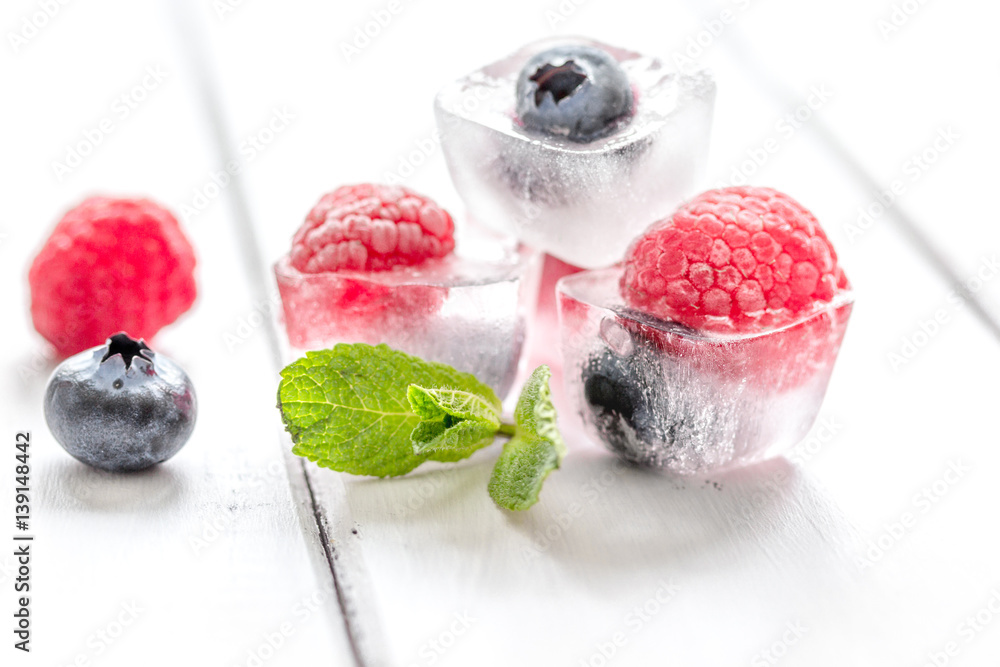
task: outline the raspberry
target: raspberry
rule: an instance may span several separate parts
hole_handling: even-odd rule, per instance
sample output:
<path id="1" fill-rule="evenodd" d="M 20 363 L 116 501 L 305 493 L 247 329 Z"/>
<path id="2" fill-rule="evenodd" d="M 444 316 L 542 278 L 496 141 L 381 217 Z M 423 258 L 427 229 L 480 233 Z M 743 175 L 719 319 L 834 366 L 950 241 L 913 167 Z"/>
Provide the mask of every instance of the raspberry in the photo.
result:
<path id="1" fill-rule="evenodd" d="M 290 256 L 292 265 L 304 274 L 347 270 L 366 271 L 381 271 L 400 265 L 417 265 L 431 258 L 443 257 L 454 249 L 454 225 L 451 216 L 434 202 L 405 188 L 373 184 L 362 184 L 341 187 L 323 196 L 310 212 L 294 238 Z"/>
<path id="2" fill-rule="evenodd" d="M 655 224 L 627 251 L 621 287 L 623 297 L 629 306 L 651 315 L 697 329 L 726 333 L 757 332 L 790 324 L 820 302 L 830 302 L 838 291 L 849 287 L 834 250 L 814 216 L 794 199 L 771 188 L 733 187 L 703 193 L 677 210 L 671 217 Z"/>
<path id="3" fill-rule="evenodd" d="M 53 344 L 62 357 L 102 344 L 112 334 L 122 331 L 147 340 L 190 308 L 196 296 L 194 276 L 195 258 L 193 250 L 174 216 L 159 204 L 146 199 L 123 199 L 92 196 L 65 214 L 33 261 L 29 273 L 32 318 L 37 331 Z"/>
<path id="4" fill-rule="evenodd" d="M 287 263 L 297 275 L 288 271 L 283 260 L 276 269 L 284 308 L 286 329 L 292 345 L 302 348 L 312 347 L 334 339 L 378 343 L 386 330 L 399 329 L 401 320 L 410 325 L 437 312 L 447 296 L 447 288 L 420 284 L 381 284 L 376 277 L 322 275 L 343 272 L 378 272 L 400 267 L 419 265 L 430 259 L 444 257 L 454 249 L 454 224 L 450 215 L 431 200 L 405 188 L 372 184 L 341 187 L 322 197 L 295 235 Z"/>

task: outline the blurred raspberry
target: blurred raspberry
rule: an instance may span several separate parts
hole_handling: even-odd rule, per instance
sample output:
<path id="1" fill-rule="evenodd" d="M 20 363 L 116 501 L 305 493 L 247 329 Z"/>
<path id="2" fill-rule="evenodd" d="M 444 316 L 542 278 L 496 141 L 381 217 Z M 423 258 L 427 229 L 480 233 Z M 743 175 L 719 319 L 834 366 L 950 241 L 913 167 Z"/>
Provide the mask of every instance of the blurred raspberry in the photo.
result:
<path id="1" fill-rule="evenodd" d="M 193 250 L 175 218 L 167 209 L 147 199 L 123 199 L 91 197 L 67 213 L 57 225 L 32 264 L 29 273 L 32 318 L 36 329 L 55 346 L 60 356 L 67 356 L 103 343 L 113 332 L 126 331 L 136 338 L 150 339 L 164 326 L 172 322 L 189 309 L 197 295 L 193 272 L 196 263 Z"/>

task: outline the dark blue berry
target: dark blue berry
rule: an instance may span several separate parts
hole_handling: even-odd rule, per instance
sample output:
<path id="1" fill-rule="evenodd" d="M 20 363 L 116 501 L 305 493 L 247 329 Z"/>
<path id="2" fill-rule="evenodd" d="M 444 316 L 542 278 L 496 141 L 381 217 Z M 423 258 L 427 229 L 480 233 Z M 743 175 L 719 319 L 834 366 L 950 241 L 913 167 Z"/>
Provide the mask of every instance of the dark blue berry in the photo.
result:
<path id="1" fill-rule="evenodd" d="M 526 129 L 551 135 L 562 136 L 576 143 L 587 143 L 611 134 L 618 126 L 632 115 L 633 95 L 627 75 L 615 59 L 600 49 L 579 45 L 562 45 L 544 51 L 531 58 L 520 72 L 517 83 L 517 114 Z"/>
<path id="2" fill-rule="evenodd" d="M 658 371 L 661 367 L 654 350 L 640 344 L 626 357 L 604 346 L 592 354 L 582 369 L 582 377 L 587 421 L 596 428 L 603 441 L 613 450 L 627 460 L 639 463 L 644 462 L 647 445 L 653 443 L 661 446 L 670 444 L 673 439 L 672 425 L 668 423 L 668 399 L 664 392 L 664 382 Z"/>
<path id="3" fill-rule="evenodd" d="M 105 344 L 80 353 L 66 360 L 56 368 L 46 389 L 44 408 L 46 420 L 55 438 L 72 456 L 89 465 L 111 471 L 139 471 L 168 459 L 181 449 L 193 431 L 196 415 L 196 400 L 192 384 L 182 369 L 169 359 L 155 353 L 141 340 L 135 340 L 123 333 L 111 337 Z"/>

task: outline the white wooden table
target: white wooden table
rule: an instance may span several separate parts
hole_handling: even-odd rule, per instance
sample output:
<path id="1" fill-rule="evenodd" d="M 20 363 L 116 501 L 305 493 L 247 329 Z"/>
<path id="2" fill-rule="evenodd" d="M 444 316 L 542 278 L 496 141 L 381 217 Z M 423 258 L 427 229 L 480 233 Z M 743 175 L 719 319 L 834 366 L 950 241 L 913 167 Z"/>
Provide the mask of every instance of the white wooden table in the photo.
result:
<path id="1" fill-rule="evenodd" d="M 12 649 L 14 548 L 0 548 L 1 664 L 61 665 L 689 665 L 988 665 L 1000 657 L 1000 542 L 994 514 L 1000 500 L 996 378 L 1000 375 L 1000 226 L 996 204 L 1000 51 L 995 38 L 1000 6 L 983 0 L 810 3 L 782 0 L 508 2 L 495 5 L 437 0 L 348 3 L 254 0 L 45 2 L 10 0 L 3 7 L 0 235 L 3 437 L 0 495 L 12 509 L 14 433 L 33 432 L 32 653 Z M 496 447 L 452 469 L 435 468 L 396 480 L 351 479 L 293 458 L 274 406 L 280 353 L 269 315 L 276 298 L 269 268 L 319 195 L 339 184 L 398 176 L 462 215 L 433 133 L 432 98 L 443 83 L 542 35 L 575 32 L 714 71 L 719 87 L 708 186 L 747 180 L 787 191 L 815 211 L 833 239 L 859 298 L 819 424 L 809 439 L 783 459 L 697 483 L 622 468 L 577 432 L 569 433 L 571 453 L 532 511 L 515 516 L 495 509 L 485 491 Z M 50 437 L 41 413 L 41 394 L 54 361 L 27 317 L 26 267 L 60 213 L 91 192 L 147 194 L 179 210 L 199 256 L 199 299 L 192 311 L 155 341 L 193 376 L 201 402 L 198 430 L 181 454 L 157 469 L 126 477 L 98 473 L 69 458 Z M 242 177 L 218 190 L 211 179 L 230 159 L 241 162 Z M 98 144 L 69 171 L 53 166 L 87 140 Z"/>

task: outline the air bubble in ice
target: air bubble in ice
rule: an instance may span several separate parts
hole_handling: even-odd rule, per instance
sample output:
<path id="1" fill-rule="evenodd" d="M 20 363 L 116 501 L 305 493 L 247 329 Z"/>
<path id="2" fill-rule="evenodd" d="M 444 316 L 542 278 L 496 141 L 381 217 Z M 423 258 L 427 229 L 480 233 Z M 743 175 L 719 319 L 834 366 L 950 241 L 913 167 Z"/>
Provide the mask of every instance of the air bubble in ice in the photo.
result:
<path id="1" fill-rule="evenodd" d="M 629 332 L 622 327 L 615 319 L 609 317 L 605 317 L 600 324 L 600 335 L 610 349 L 620 356 L 627 357 L 631 355 L 634 351 L 635 347 Z"/>

